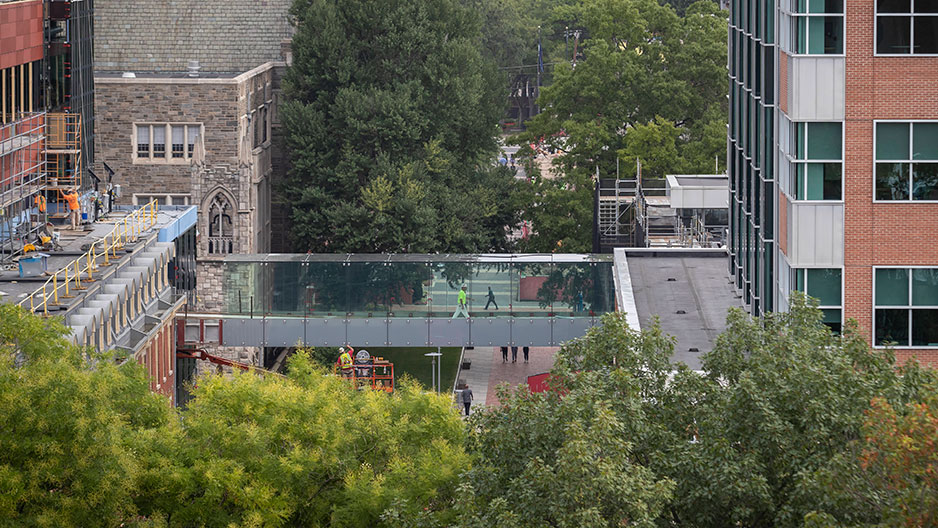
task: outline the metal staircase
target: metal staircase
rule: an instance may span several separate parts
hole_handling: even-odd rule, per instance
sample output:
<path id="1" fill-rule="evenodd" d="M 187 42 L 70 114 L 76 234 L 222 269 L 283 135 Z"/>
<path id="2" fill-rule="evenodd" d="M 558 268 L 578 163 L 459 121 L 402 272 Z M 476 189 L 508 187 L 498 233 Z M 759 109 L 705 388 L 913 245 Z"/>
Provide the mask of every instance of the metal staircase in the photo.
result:
<path id="1" fill-rule="evenodd" d="M 636 224 L 636 200 L 638 193 L 638 183 L 636 179 L 600 178 L 597 201 L 597 214 L 598 232 L 600 248 L 623 247 L 633 247 L 640 244 L 640 238 Z"/>

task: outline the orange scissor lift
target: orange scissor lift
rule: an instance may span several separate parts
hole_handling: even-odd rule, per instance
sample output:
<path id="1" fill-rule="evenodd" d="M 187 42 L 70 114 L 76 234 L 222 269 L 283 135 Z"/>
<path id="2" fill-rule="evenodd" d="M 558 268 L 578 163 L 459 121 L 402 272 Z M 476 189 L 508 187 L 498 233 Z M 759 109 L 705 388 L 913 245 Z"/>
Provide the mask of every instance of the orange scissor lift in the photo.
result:
<path id="1" fill-rule="evenodd" d="M 358 390 L 369 389 L 383 391 L 389 393 L 394 393 L 394 368 L 393 363 L 380 357 L 372 357 L 364 362 L 357 362 L 349 369 L 350 373 L 346 373 L 341 369 L 339 365 L 335 365 L 333 371 L 335 374 L 348 379 L 351 385 Z"/>

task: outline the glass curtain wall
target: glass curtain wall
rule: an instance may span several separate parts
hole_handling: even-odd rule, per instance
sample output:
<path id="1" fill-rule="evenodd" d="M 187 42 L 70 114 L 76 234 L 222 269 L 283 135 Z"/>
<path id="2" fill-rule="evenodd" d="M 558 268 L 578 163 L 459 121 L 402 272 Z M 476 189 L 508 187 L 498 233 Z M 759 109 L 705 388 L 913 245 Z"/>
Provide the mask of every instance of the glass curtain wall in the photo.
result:
<path id="1" fill-rule="evenodd" d="M 776 89 L 775 2 L 770 0 L 732 0 L 730 8 L 729 39 L 729 103 L 730 108 L 727 159 L 730 185 L 730 208 L 729 270 L 751 311 L 756 314 L 773 309 L 774 259 L 774 215 L 777 192 L 775 181 L 775 103 Z"/>

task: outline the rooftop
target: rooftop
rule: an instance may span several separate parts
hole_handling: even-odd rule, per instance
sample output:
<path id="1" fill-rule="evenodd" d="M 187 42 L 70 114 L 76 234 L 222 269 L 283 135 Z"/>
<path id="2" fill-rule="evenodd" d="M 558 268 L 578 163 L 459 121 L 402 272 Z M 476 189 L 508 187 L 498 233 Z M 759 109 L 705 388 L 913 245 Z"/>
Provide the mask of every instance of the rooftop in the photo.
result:
<path id="1" fill-rule="evenodd" d="M 633 301 L 640 323 L 644 327 L 651 325 L 653 317 L 658 316 L 663 332 L 676 338 L 672 361 L 684 363 L 695 370 L 701 367 L 700 357 L 713 348 L 717 336 L 724 330 L 727 311 L 732 307 L 742 308 L 743 304 L 728 275 L 726 253 L 721 249 L 646 249 L 625 249 Z"/>
<path id="2" fill-rule="evenodd" d="M 47 266 L 47 275 L 31 277 L 19 277 L 18 266 L 11 269 L 0 269 L 0 302 L 19 303 L 42 286 L 54 272 L 63 268 L 85 254 L 92 243 L 109 235 L 117 223 L 136 208 L 132 206 L 115 206 L 114 211 L 107 217 L 86 226 L 80 231 L 56 228 L 60 233 L 61 250 L 53 251 L 39 251 L 48 255 Z M 186 215 L 194 215 L 195 206 L 161 206 L 158 211 L 156 222 L 153 229 L 159 231 L 172 226 Z M 80 294 L 71 299 L 60 299 L 61 306 L 55 309 L 65 309 L 82 299 Z"/>

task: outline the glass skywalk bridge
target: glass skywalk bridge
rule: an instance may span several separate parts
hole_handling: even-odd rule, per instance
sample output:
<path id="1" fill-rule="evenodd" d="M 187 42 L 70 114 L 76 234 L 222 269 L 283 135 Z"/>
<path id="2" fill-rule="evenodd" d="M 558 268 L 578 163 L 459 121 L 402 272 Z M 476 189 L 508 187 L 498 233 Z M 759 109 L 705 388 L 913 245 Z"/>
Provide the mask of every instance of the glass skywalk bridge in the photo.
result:
<path id="1" fill-rule="evenodd" d="M 347 343 L 357 346 L 554 346 L 581 336 L 607 312 L 616 310 L 613 255 L 553 254 L 425 255 L 309 254 L 270 254 L 266 255 L 230 255 L 224 262 L 223 311 L 218 339 L 224 346 L 292 346 L 298 343 L 314 346 L 334 346 Z M 458 293 L 465 286 L 468 299 L 468 316 L 458 312 Z"/>

